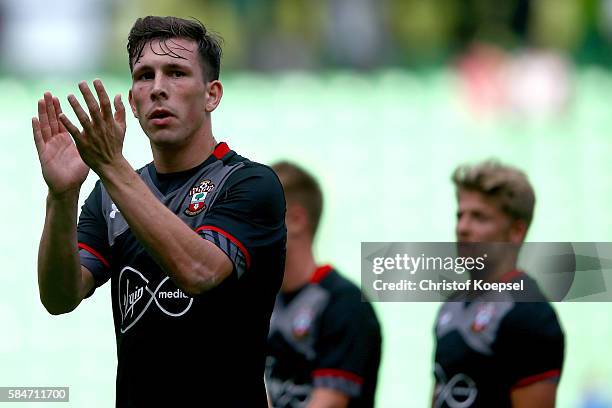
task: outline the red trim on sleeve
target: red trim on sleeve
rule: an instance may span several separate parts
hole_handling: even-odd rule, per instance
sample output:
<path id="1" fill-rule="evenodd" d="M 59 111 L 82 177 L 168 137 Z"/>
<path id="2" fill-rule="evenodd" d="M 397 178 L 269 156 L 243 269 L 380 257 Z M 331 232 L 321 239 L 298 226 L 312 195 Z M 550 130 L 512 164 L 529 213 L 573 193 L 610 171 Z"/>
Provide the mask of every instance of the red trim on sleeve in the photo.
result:
<path id="1" fill-rule="evenodd" d="M 501 276 L 499 280 L 502 282 L 507 282 L 524 275 L 524 272 L 518 269 L 515 269 L 508 272 Z"/>
<path id="2" fill-rule="evenodd" d="M 363 378 L 353 373 L 347 371 L 336 369 L 317 369 L 312 372 L 312 377 L 339 377 L 361 385 L 364 381 Z"/>
<path id="3" fill-rule="evenodd" d="M 220 160 L 221 159 L 229 152 L 230 152 L 230 148 L 228 146 L 225 142 L 220 142 L 216 147 L 213 152 L 213 154 L 216 158 Z"/>
<path id="4" fill-rule="evenodd" d="M 97 251 L 91 247 L 83 243 L 78 243 L 78 247 L 90 253 L 103 263 L 107 268 L 110 268 L 110 265 L 108 261 Z"/>
<path id="5" fill-rule="evenodd" d="M 230 234 L 223 230 L 215 226 L 208 225 L 204 225 L 197 228 L 194 232 L 198 232 L 203 230 L 207 230 L 214 231 L 219 233 L 225 237 L 237 246 L 241 251 L 245 257 L 247 268 L 250 267 L 251 260 L 250 255 L 244 246 L 240 241 Z"/>
<path id="6" fill-rule="evenodd" d="M 330 265 L 322 265 L 324 266 L 319 266 L 314 272 L 310 279 L 311 284 L 312 283 L 318 283 L 334 268 Z"/>
<path id="7" fill-rule="evenodd" d="M 555 378 L 559 378 L 561 374 L 561 371 L 557 369 L 553 370 L 550 370 L 543 373 L 527 377 L 523 379 L 518 381 L 511 389 L 515 389 L 523 387 L 539 382 Z"/>

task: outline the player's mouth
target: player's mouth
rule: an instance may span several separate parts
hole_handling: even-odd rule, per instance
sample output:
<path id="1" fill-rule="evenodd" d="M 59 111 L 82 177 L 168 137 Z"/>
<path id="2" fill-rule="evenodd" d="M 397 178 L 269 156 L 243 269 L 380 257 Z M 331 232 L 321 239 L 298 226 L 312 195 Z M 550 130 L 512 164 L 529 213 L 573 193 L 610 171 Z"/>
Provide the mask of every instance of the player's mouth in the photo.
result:
<path id="1" fill-rule="evenodd" d="M 175 115 L 168 110 L 163 108 L 157 108 L 149 113 L 148 118 L 153 125 L 158 126 L 163 126 L 169 124 L 172 119 L 176 117 Z"/>

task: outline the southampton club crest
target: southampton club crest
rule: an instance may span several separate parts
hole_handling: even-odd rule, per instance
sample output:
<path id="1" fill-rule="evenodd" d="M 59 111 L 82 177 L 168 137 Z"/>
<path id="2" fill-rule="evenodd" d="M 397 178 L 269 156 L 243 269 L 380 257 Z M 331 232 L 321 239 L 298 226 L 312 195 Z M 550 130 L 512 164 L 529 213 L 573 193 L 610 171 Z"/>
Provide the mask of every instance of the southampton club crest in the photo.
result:
<path id="1" fill-rule="evenodd" d="M 472 331 L 477 333 L 482 331 L 490 324 L 493 319 L 495 312 L 495 308 L 494 304 L 490 303 L 485 303 L 479 306 L 473 322 L 471 326 Z"/>
<path id="2" fill-rule="evenodd" d="M 311 310 L 304 308 L 298 312 L 293 320 L 292 325 L 292 333 L 296 339 L 303 339 L 309 335 L 311 326 L 313 319 L 313 314 Z"/>
<path id="3" fill-rule="evenodd" d="M 189 216 L 194 216 L 202 212 L 206 207 L 205 200 L 209 192 L 213 190 L 215 186 L 209 179 L 205 179 L 200 182 L 197 186 L 192 188 L 189 193 L 190 198 L 190 202 L 188 207 L 184 213 Z"/>

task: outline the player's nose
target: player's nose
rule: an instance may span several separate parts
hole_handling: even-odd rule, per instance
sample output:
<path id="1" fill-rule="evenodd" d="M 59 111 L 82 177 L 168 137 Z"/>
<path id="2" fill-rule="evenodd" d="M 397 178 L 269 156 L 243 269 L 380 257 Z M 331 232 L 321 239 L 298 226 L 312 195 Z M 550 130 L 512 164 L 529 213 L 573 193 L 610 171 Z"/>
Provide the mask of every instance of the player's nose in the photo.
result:
<path id="1" fill-rule="evenodd" d="M 456 231 L 456 237 L 458 241 L 464 241 L 462 242 L 469 241 L 471 234 L 471 224 L 467 216 L 462 216 L 457 220 Z"/>
<path id="2" fill-rule="evenodd" d="M 168 96 L 167 84 L 165 79 L 163 75 L 156 75 L 153 84 L 150 95 L 152 100 L 156 100 L 162 98 L 167 98 Z"/>

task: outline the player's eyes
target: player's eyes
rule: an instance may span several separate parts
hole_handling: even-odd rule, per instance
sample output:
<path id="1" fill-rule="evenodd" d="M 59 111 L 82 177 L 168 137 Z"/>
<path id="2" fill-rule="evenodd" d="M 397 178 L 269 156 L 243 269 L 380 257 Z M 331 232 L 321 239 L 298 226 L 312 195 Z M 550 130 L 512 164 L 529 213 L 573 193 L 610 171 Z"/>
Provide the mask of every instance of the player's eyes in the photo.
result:
<path id="1" fill-rule="evenodd" d="M 487 215 L 480 212 L 471 212 L 467 213 L 463 212 L 458 212 L 456 215 L 456 220 L 459 221 L 464 218 L 467 217 L 472 220 L 480 222 L 484 222 L 488 220 L 489 218 Z"/>
<path id="2" fill-rule="evenodd" d="M 176 78 L 185 76 L 185 73 L 181 71 L 172 71 L 172 76 Z"/>
<path id="3" fill-rule="evenodd" d="M 138 80 L 148 80 L 153 79 L 153 74 L 150 72 L 143 72 L 145 73 L 138 74 L 136 78 Z"/>
<path id="4" fill-rule="evenodd" d="M 489 217 L 482 213 L 476 213 L 473 215 L 476 220 L 481 221 L 487 221 Z"/>

